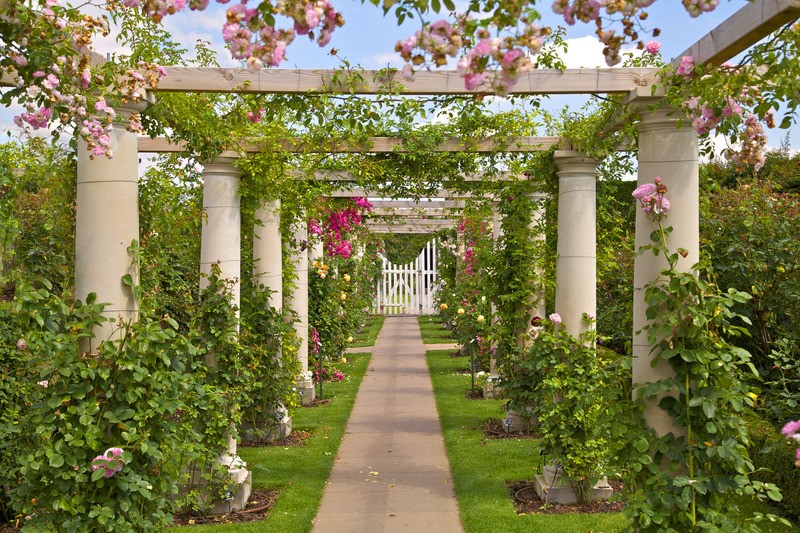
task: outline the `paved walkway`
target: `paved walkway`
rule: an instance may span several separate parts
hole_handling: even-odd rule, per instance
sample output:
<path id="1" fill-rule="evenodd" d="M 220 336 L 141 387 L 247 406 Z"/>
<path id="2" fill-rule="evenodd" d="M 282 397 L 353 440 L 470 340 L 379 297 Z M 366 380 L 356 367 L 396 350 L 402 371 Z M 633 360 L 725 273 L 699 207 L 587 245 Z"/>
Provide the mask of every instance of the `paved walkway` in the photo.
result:
<path id="1" fill-rule="evenodd" d="M 430 380 L 416 317 L 387 317 L 373 351 L 372 361 L 358 392 L 353 410 L 311 533 L 343 533 L 412 532 L 463 533 Z"/>

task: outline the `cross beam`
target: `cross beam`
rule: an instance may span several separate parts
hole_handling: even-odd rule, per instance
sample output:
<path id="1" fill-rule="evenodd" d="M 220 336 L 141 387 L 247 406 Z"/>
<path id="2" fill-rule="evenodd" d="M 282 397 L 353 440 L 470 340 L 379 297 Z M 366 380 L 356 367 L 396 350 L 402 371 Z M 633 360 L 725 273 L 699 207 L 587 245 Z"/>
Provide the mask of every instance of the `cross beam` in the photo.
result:
<path id="1" fill-rule="evenodd" d="M 247 153 L 257 153 L 267 151 L 286 151 L 292 153 L 378 153 L 405 152 L 404 139 L 391 137 L 371 137 L 365 145 L 356 145 L 342 141 L 323 141 L 298 138 L 264 141 L 260 143 L 253 140 L 244 140 L 237 142 L 238 148 Z M 486 138 L 471 140 L 450 139 L 433 148 L 433 152 L 476 152 L 481 153 L 498 151 L 509 152 L 527 152 L 545 150 L 561 143 L 561 137 L 544 137 L 528 136 L 503 139 Z M 186 151 L 186 143 L 172 143 L 166 138 L 139 137 L 138 144 L 140 153 L 180 153 Z"/>
<path id="2" fill-rule="evenodd" d="M 753 0 L 747 4 L 672 60 L 673 66 L 678 67 L 683 56 L 693 56 L 696 64 L 708 63 L 718 65 L 740 53 L 782 26 L 800 17 L 800 0 Z"/>
<path id="3" fill-rule="evenodd" d="M 463 77 L 456 70 L 434 70 L 417 72 L 412 80 L 404 80 L 397 70 L 381 71 L 360 71 L 358 81 L 344 81 L 347 76 L 340 71 L 316 69 L 261 69 L 256 71 L 240 68 L 166 67 L 167 75 L 153 91 L 176 92 L 200 92 L 278 94 L 307 94 L 317 92 L 332 92 L 350 94 L 374 94 L 385 93 L 387 84 L 398 88 L 403 95 L 476 95 L 492 93 L 490 87 L 482 86 L 474 91 L 465 90 Z M 555 69 L 534 69 L 521 76 L 518 82 L 509 92 L 516 95 L 609 93 L 627 92 L 637 87 L 650 86 L 657 83 L 659 68 L 583 68 L 560 71 Z"/>

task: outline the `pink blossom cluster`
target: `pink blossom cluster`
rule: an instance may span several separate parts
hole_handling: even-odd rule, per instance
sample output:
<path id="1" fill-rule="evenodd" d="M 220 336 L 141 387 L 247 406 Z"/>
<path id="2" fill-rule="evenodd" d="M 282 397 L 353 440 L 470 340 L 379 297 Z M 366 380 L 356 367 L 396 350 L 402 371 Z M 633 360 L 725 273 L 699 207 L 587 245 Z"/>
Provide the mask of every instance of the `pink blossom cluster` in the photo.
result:
<path id="1" fill-rule="evenodd" d="M 495 93 L 505 95 L 518 81 L 521 75 L 531 70 L 533 66 L 529 56 L 521 48 L 515 47 L 511 38 L 502 40 L 495 38 L 483 37 L 478 44 L 459 60 L 457 68 L 460 74 L 464 76 L 466 90 L 476 90 L 485 82 L 490 73 L 486 68 L 490 58 L 500 67 L 500 72 L 493 77 L 490 86 Z M 542 38 L 536 38 L 537 47 L 536 52 L 541 48 Z"/>
<path id="2" fill-rule="evenodd" d="M 309 348 L 311 355 L 316 355 L 319 353 L 321 346 L 321 340 L 318 331 L 315 326 L 312 326 L 309 335 Z"/>
<path id="3" fill-rule="evenodd" d="M 607 64 L 613 66 L 621 61 L 621 49 L 627 35 L 632 40 L 636 40 L 636 34 L 633 28 L 633 20 L 643 15 L 643 10 L 651 5 L 656 0 L 555 0 L 552 4 L 552 10 L 556 13 L 562 15 L 567 24 L 572 25 L 576 24 L 576 19 L 584 23 L 597 23 L 596 33 L 599 39 L 605 46 L 603 53 Z M 607 16 L 621 15 L 621 21 L 624 31 L 622 35 L 618 34 L 615 29 L 603 29 L 601 7 Z M 654 53 L 651 47 L 647 49 L 649 53 L 654 54 L 658 52 L 658 47 Z"/>
<path id="4" fill-rule="evenodd" d="M 404 41 L 398 41 L 394 49 L 407 62 L 419 67 L 426 61 L 423 53 L 430 54 L 434 63 L 437 67 L 446 65 L 448 57 L 455 58 L 463 44 L 462 27 L 458 24 L 452 24 L 443 18 L 433 23 L 425 23 L 422 28 Z"/>
<path id="5" fill-rule="evenodd" d="M 54 115 L 63 123 L 77 118 L 80 125 L 79 132 L 86 142 L 93 156 L 103 155 L 113 157 L 109 135 L 116 117 L 116 111 L 107 104 L 103 96 L 96 97 L 93 112 L 89 111 L 91 106 L 87 97 L 79 92 L 90 88 L 94 80 L 91 69 L 84 65 L 89 57 L 83 57 L 80 62 L 75 58 L 59 56 L 47 70 L 34 70 L 27 80 L 15 73 L 17 85 L 24 88 L 27 99 L 24 112 L 14 118 L 15 124 L 22 128 L 45 129 L 53 125 Z M 162 66 L 142 61 L 138 65 L 140 70 L 127 69 L 121 77 L 117 88 L 120 96 L 137 102 L 145 86 L 155 86 L 167 72 Z M 138 133 L 144 132 L 139 113 L 131 113 L 125 127 L 130 131 Z M 16 54 L 17 65 L 27 65 L 28 60 Z M 103 82 L 99 76 L 96 81 Z"/>
<path id="6" fill-rule="evenodd" d="M 664 216 L 670 208 L 669 200 L 664 196 L 668 189 L 662 182 L 661 177 L 656 177 L 653 183 L 645 183 L 639 186 L 633 191 L 632 196 L 639 201 L 643 211 L 648 214 L 653 214 L 659 217 Z"/>
<path id="7" fill-rule="evenodd" d="M 756 105 L 761 99 L 760 92 L 756 87 L 745 87 L 737 98 L 725 97 L 720 111 L 696 97 L 691 98 L 684 104 L 692 121 L 692 127 L 701 135 L 710 133 L 717 128 L 724 119 L 739 119 L 743 125 L 741 133 L 741 147 L 737 150 L 729 148 L 723 152 L 726 158 L 740 165 L 752 165 L 757 169 L 761 168 L 766 161 L 764 152 L 767 142 L 767 138 L 763 127 L 756 116 L 749 112 L 745 113 L 742 104 Z M 774 109 L 766 111 L 765 121 L 769 127 L 774 127 Z"/>
<path id="8" fill-rule="evenodd" d="M 122 458 L 123 450 L 117 447 L 113 447 L 106 450 L 104 454 L 96 456 L 92 461 L 91 466 L 92 470 L 95 471 L 102 469 L 104 478 L 110 478 L 123 469 L 124 463 Z"/>
<path id="9" fill-rule="evenodd" d="M 683 56 L 680 64 L 677 70 L 677 74 L 687 77 L 687 78 L 693 76 L 695 69 L 695 62 L 693 56 Z"/>
<path id="10" fill-rule="evenodd" d="M 475 267 L 477 266 L 477 254 L 474 248 L 475 244 L 475 241 L 471 241 L 465 252 L 464 256 L 465 266 L 465 275 L 473 275 L 475 271 Z"/>
<path id="11" fill-rule="evenodd" d="M 743 139 L 741 141 L 741 146 L 739 150 L 726 150 L 725 155 L 736 164 L 745 165 L 752 165 L 757 169 L 763 167 L 766 161 L 766 157 L 764 152 L 767 142 L 767 138 L 762 125 L 753 113 L 746 113 L 744 121 Z M 768 116 L 768 121 L 773 115 L 774 111 L 769 109 Z"/>
<path id="12" fill-rule="evenodd" d="M 250 0 L 243 0 L 227 9 L 222 35 L 234 58 L 246 61 L 248 67 L 255 70 L 265 65 L 276 67 L 285 60 L 286 47 L 293 42 L 295 35 L 307 35 L 313 40 L 317 31 L 316 41 L 321 48 L 330 43 L 333 32 L 344 24 L 344 19 L 328 0 L 277 0 L 266 14 L 259 9 L 261 3 L 256 1 L 256 7 L 248 7 Z M 124 0 L 124 6 L 131 8 L 140 8 L 145 15 L 158 22 L 164 17 L 181 11 L 188 7 L 192 10 L 205 10 L 210 0 Z M 286 16 L 294 23 L 292 28 L 276 28 L 273 19 L 274 14 Z M 229 0 L 215 0 L 221 4 L 227 4 Z"/>
<path id="13" fill-rule="evenodd" d="M 354 198 L 353 200 L 356 206 L 368 212 L 372 211 L 373 206 L 365 196 L 360 198 Z"/>
<path id="14" fill-rule="evenodd" d="M 355 198 L 352 205 L 336 211 L 332 210 L 327 210 L 327 216 L 322 224 L 313 218 L 309 223 L 309 231 L 318 235 L 323 235 L 326 253 L 330 257 L 350 258 L 353 252 L 353 246 L 346 236 L 353 230 L 362 225 L 363 221 L 360 210 L 370 211 L 373 205 L 365 198 Z"/>
<path id="15" fill-rule="evenodd" d="M 655 55 L 659 53 L 661 47 L 661 43 L 652 39 L 645 44 L 645 51 L 651 55 Z"/>
<path id="16" fill-rule="evenodd" d="M 788 439 L 790 439 L 800 443 L 800 420 L 796 421 L 791 421 L 786 424 L 782 429 L 782 434 Z M 800 448 L 798 448 L 796 452 L 796 466 L 800 468 Z"/>
<path id="17" fill-rule="evenodd" d="M 682 0 L 683 5 L 687 11 L 692 17 L 696 17 L 703 13 L 706 13 L 714 10 L 719 5 L 719 0 Z"/>
<path id="18" fill-rule="evenodd" d="M 308 225 L 308 232 L 314 235 L 319 235 L 323 233 L 323 229 L 319 221 L 314 218 L 310 218 Z"/>

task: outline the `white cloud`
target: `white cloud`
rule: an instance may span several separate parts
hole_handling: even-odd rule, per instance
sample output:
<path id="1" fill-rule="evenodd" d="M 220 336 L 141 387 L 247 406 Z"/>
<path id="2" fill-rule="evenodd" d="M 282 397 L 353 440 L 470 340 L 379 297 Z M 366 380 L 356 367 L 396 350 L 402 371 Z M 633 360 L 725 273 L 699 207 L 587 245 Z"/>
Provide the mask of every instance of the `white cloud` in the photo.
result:
<path id="1" fill-rule="evenodd" d="M 368 59 L 369 64 L 377 66 L 381 68 L 388 66 L 393 67 L 402 68 L 405 62 L 402 59 L 398 53 L 383 53 L 379 54 L 375 54 Z"/>
<path id="2" fill-rule="evenodd" d="M 566 40 L 567 48 L 567 53 L 559 53 L 567 68 L 594 68 L 607 67 L 603 53 L 604 45 L 594 36 L 590 35 Z M 635 55 L 641 55 L 642 52 L 632 47 L 623 49 L 621 54 L 623 58 L 629 53 Z"/>

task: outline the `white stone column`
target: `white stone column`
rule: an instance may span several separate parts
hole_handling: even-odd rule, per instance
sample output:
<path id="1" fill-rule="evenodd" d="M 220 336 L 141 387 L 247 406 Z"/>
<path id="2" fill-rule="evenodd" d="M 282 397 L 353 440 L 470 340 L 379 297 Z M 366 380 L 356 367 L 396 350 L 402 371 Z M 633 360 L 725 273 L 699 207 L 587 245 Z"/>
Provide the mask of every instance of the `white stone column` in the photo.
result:
<path id="1" fill-rule="evenodd" d="M 528 319 L 525 324 L 521 325 L 521 329 L 517 333 L 517 343 L 518 347 L 523 348 L 528 344 L 528 331 L 530 327 L 530 321 L 535 317 L 545 318 L 546 310 L 545 305 L 544 282 L 544 274 L 537 266 L 530 281 L 532 287 L 534 291 L 526 302 L 526 307 L 528 311 Z M 531 238 L 538 242 L 541 247 L 545 246 L 545 235 L 539 232 L 539 227 L 545 218 L 544 205 L 543 206 L 544 195 L 537 193 L 533 193 L 529 197 L 536 203 L 532 211 L 529 226 Z"/>
<path id="2" fill-rule="evenodd" d="M 674 228 L 667 239 L 667 246 L 672 251 L 682 247 L 688 251 L 688 256 L 679 260 L 677 268 L 687 273 L 699 259 L 699 179 L 698 142 L 695 130 L 685 124 L 678 129 L 678 116 L 668 116 L 664 110 L 650 111 L 646 106 L 657 102 L 647 89 L 632 101 L 639 109 L 642 120 L 639 125 L 638 184 L 652 183 L 658 175 L 669 189 L 666 195 L 672 205 L 663 225 Z M 633 344 L 633 366 L 632 371 L 634 384 L 643 384 L 670 377 L 673 373 L 671 368 L 665 361 L 652 368 L 652 347 L 648 342 L 646 332 L 639 332 L 647 323 L 643 287 L 649 282 L 656 279 L 667 264 L 663 255 L 654 256 L 650 251 L 636 257 L 634 263 Z M 644 421 L 660 435 L 672 432 L 682 434 L 684 429 L 676 427 L 668 414 L 657 406 L 658 398 L 646 406 Z M 641 209 L 636 209 L 636 247 L 651 244 L 650 235 L 653 229 L 650 221 Z"/>
<path id="3" fill-rule="evenodd" d="M 307 226 L 305 218 L 300 218 L 294 230 L 294 239 L 296 248 L 292 248 L 290 252 L 296 275 L 296 288 L 291 297 L 289 303 L 290 308 L 296 316 L 294 326 L 300 345 L 297 356 L 301 366 L 301 374 L 298 378 L 296 386 L 301 395 L 302 405 L 309 405 L 315 398 L 315 390 L 312 379 L 305 379 L 306 373 L 309 369 L 309 329 L 308 306 L 308 237 Z"/>
<path id="4" fill-rule="evenodd" d="M 309 251 L 309 262 L 317 261 L 324 262 L 324 244 L 321 239 L 316 238 L 311 245 Z"/>
<path id="5" fill-rule="evenodd" d="M 83 139 L 78 138 L 77 159 L 76 232 L 75 257 L 75 298 L 84 302 L 88 294 L 96 293 L 98 303 L 108 303 L 102 314 L 108 318 L 127 322 L 138 320 L 138 303 L 130 287 L 123 283 L 122 277 L 129 274 L 134 285 L 139 283 L 138 263 L 128 250 L 132 243 L 139 240 L 138 179 L 138 150 L 137 135 L 127 131 L 122 124 L 115 124 L 109 134 L 113 158 L 92 155 Z M 96 347 L 98 342 L 118 335 L 118 324 L 107 323 L 94 330 L 96 339 L 81 348 L 85 350 Z M 118 116 L 124 119 L 133 112 L 140 112 L 145 104 L 137 108 L 133 103 L 129 107 L 116 109 Z"/>
<path id="6" fill-rule="evenodd" d="M 558 217 L 555 310 L 561 317 L 564 329 L 576 338 L 594 327 L 583 320 L 584 313 L 596 315 L 596 192 L 597 162 L 574 151 L 556 151 L 555 161 L 559 168 Z"/>
<path id="7" fill-rule="evenodd" d="M 240 181 L 239 171 L 233 164 L 238 156 L 235 152 L 223 152 L 215 161 L 206 164 L 203 173 L 204 184 L 203 193 L 203 209 L 205 214 L 202 225 L 200 261 L 200 289 L 208 287 L 209 283 L 207 276 L 210 272 L 213 264 L 218 263 L 220 270 L 220 279 L 233 281 L 231 286 L 232 302 L 238 309 L 240 304 L 241 250 L 241 219 L 239 185 Z M 252 475 L 246 468 L 246 464 L 239 458 L 236 440 L 229 434 L 228 439 L 228 450 L 219 459 L 221 463 L 227 466 L 232 479 L 239 487 L 230 501 L 220 502 L 215 505 L 215 512 L 227 512 L 244 508 L 251 494 Z M 217 366 L 212 353 L 207 364 Z"/>
<path id="8" fill-rule="evenodd" d="M 282 257 L 283 249 L 280 225 L 281 215 L 281 204 L 280 199 L 262 203 L 255 213 L 255 218 L 253 248 L 253 271 L 254 283 L 257 287 L 262 284 L 269 293 L 269 306 L 275 309 L 280 313 L 283 307 L 283 266 Z M 269 426 L 260 429 L 271 431 L 275 438 L 285 438 L 291 434 L 292 428 L 292 420 L 285 407 L 281 406 L 275 411 L 264 414 L 265 418 L 272 418 L 282 414 L 275 429 Z M 277 338 L 271 342 L 277 343 L 277 356 L 280 360 L 282 349 Z M 263 379 L 271 379 L 271 376 L 263 376 Z"/>
<path id="9" fill-rule="evenodd" d="M 201 274 L 200 285 L 202 289 L 208 286 L 208 279 L 204 276 L 210 273 L 212 264 L 219 263 L 220 278 L 234 281 L 231 287 L 232 303 L 238 307 L 240 303 L 241 253 L 241 220 L 239 186 L 240 179 L 238 170 L 233 164 L 238 156 L 232 152 L 223 152 L 215 161 L 205 164 L 204 175 L 203 207 L 205 215 L 202 226 L 201 255 L 200 264 Z"/>
<path id="10" fill-rule="evenodd" d="M 253 259 L 254 259 L 253 274 L 256 282 L 264 285 L 270 292 L 270 306 L 280 311 L 282 307 L 283 294 L 282 289 L 282 255 L 283 251 L 280 224 L 280 215 L 281 203 L 279 199 L 269 202 L 265 202 L 255 213 L 256 224 L 254 228 Z"/>

